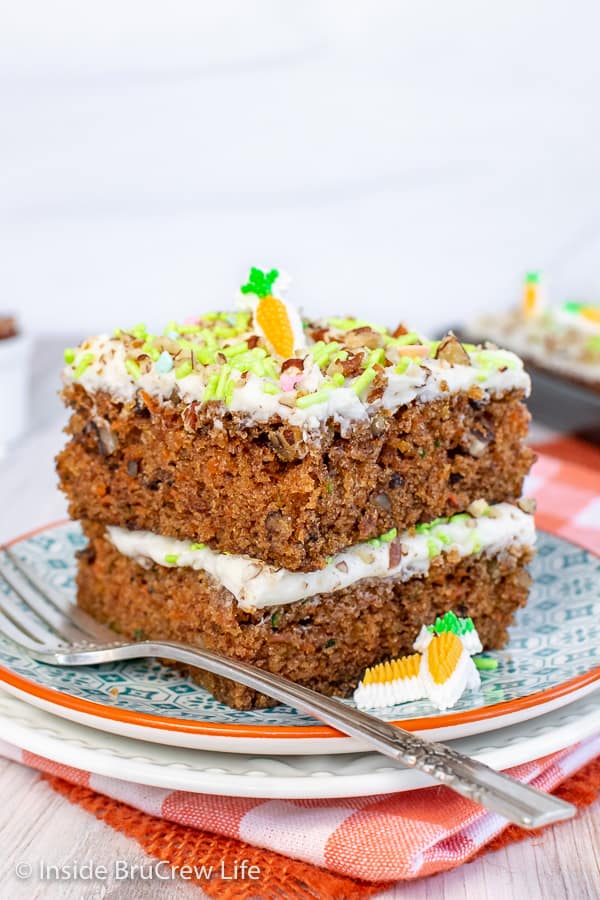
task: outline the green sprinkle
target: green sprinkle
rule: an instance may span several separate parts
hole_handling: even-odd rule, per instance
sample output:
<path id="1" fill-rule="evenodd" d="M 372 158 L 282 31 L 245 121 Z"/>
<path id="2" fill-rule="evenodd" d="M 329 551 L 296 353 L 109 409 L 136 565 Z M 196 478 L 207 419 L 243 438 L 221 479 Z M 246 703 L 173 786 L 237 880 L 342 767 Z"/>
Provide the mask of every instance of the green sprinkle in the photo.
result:
<path id="1" fill-rule="evenodd" d="M 204 390 L 202 398 L 202 404 L 214 399 L 215 395 L 216 388 L 219 378 L 219 373 L 213 373 L 209 378 Z"/>
<path id="2" fill-rule="evenodd" d="M 325 559 L 327 565 L 331 565 L 333 562 L 333 556 L 327 556 Z"/>
<path id="3" fill-rule="evenodd" d="M 181 365 L 177 367 L 175 371 L 175 375 L 177 379 L 182 379 L 190 375 L 193 370 L 193 366 L 190 360 L 185 360 Z"/>
<path id="4" fill-rule="evenodd" d="M 332 377 L 332 382 L 336 387 L 340 387 L 344 385 L 345 381 L 344 375 L 340 372 L 335 372 Z"/>
<path id="5" fill-rule="evenodd" d="M 64 359 L 65 363 L 70 364 L 74 362 L 76 355 L 76 351 L 72 348 L 66 348 L 64 351 Z"/>
<path id="6" fill-rule="evenodd" d="M 164 559 L 166 563 L 175 565 L 178 562 L 179 556 L 178 554 L 166 554 L 164 558 Z"/>
<path id="7" fill-rule="evenodd" d="M 437 541 L 430 537 L 427 541 L 427 546 L 428 554 L 429 558 L 433 558 L 440 554 L 441 550 L 439 546 Z"/>
<path id="8" fill-rule="evenodd" d="M 248 351 L 248 345 L 246 341 L 244 341 L 239 343 L 231 345 L 223 349 L 222 352 L 225 357 L 229 359 L 234 356 L 238 356 Z"/>
<path id="9" fill-rule="evenodd" d="M 376 348 L 371 351 L 368 361 L 368 366 L 381 365 L 385 362 L 385 352 L 383 348 Z"/>
<path id="10" fill-rule="evenodd" d="M 452 523 L 458 523 L 470 520 L 472 518 L 466 513 L 458 513 L 450 517 L 449 522 Z"/>
<path id="11" fill-rule="evenodd" d="M 272 629 L 277 630 L 280 617 L 280 613 L 274 613 L 271 617 L 271 623 Z"/>
<path id="12" fill-rule="evenodd" d="M 326 649 L 332 647 L 336 644 L 336 640 L 331 638 L 329 639 L 328 639 L 324 646 Z"/>
<path id="13" fill-rule="evenodd" d="M 146 327 L 142 322 L 132 328 L 130 333 L 137 339 L 145 339 L 148 333 Z"/>
<path id="14" fill-rule="evenodd" d="M 480 552 L 482 548 L 482 544 L 480 535 L 476 532 L 473 532 L 471 539 L 471 553 L 476 554 Z"/>
<path id="15" fill-rule="evenodd" d="M 396 365 L 395 368 L 395 372 L 398 374 L 404 374 L 408 368 L 411 362 L 411 357 L 402 357 Z"/>
<path id="16" fill-rule="evenodd" d="M 325 387 L 317 392 L 300 397 L 296 401 L 296 407 L 303 409 L 327 401 L 330 393 L 330 387 Z"/>
<path id="17" fill-rule="evenodd" d="M 499 350 L 479 350 L 473 354 L 475 362 L 484 369 L 495 369 L 506 368 L 514 370 L 520 368 L 520 363 L 514 356 L 510 356 L 507 352 Z"/>
<path id="18" fill-rule="evenodd" d="M 537 272 L 530 272 L 526 273 L 525 280 L 527 284 L 538 284 L 540 280 L 540 273 L 536 271 Z"/>
<path id="19" fill-rule="evenodd" d="M 368 327 L 379 333 L 385 333 L 386 329 L 381 326 L 377 325 L 365 320 L 353 318 L 339 318 L 335 317 L 326 319 L 327 324 L 333 328 L 342 331 L 347 331 L 362 327 Z"/>
<path id="20" fill-rule="evenodd" d="M 415 530 L 417 534 L 428 534 L 431 529 L 431 523 L 420 523 L 415 526 Z"/>
<path id="21" fill-rule="evenodd" d="M 419 335 L 415 332 L 410 332 L 406 334 L 393 339 L 392 343 L 396 346 L 403 346 L 415 344 L 420 342 Z"/>
<path id="22" fill-rule="evenodd" d="M 425 458 L 427 454 L 427 452 L 424 448 L 420 448 L 419 451 L 419 455 L 421 458 Z"/>
<path id="23" fill-rule="evenodd" d="M 224 401 L 226 406 L 230 406 L 232 402 L 234 389 L 235 389 L 235 381 L 230 378 L 227 383 L 224 396 Z"/>
<path id="24" fill-rule="evenodd" d="M 203 330 L 201 325 L 196 324 L 189 324 L 185 325 L 182 325 L 178 327 L 179 334 L 197 334 Z"/>
<path id="25" fill-rule="evenodd" d="M 334 485 L 332 481 L 328 481 L 326 485 L 326 489 L 327 493 L 333 493 L 334 489 Z"/>
<path id="26" fill-rule="evenodd" d="M 141 370 L 139 364 L 134 360 L 129 358 L 125 360 L 125 367 L 127 371 L 134 380 L 137 380 L 141 374 Z"/>
<path id="27" fill-rule="evenodd" d="M 263 385 L 263 392 L 270 395 L 277 395 L 281 392 L 278 386 L 270 382 L 265 382 Z"/>
<path id="28" fill-rule="evenodd" d="M 475 665 L 478 670 L 487 671 L 494 670 L 498 668 L 498 661 L 494 658 L 482 656 L 476 656 L 472 658 Z"/>
<path id="29" fill-rule="evenodd" d="M 198 543 L 194 542 L 196 543 L 192 543 L 190 548 L 193 552 L 194 551 L 205 549 L 206 545 L 203 543 Z"/>
<path id="30" fill-rule="evenodd" d="M 387 543 L 391 543 L 397 536 L 397 528 L 393 527 L 393 528 L 381 535 L 380 536 L 380 541 Z"/>
<path id="31" fill-rule="evenodd" d="M 435 536 L 443 545 L 447 546 L 451 544 L 451 540 L 449 536 L 444 531 L 436 529 Z"/>
<path id="32" fill-rule="evenodd" d="M 352 384 L 352 389 L 358 396 L 372 383 L 376 376 L 376 371 L 372 368 L 367 368 L 360 376 L 356 378 Z"/>
<path id="33" fill-rule="evenodd" d="M 593 352 L 600 352 L 600 335 L 596 335 L 598 336 L 593 336 L 589 338 L 586 344 L 586 350 Z"/>
<path id="34" fill-rule="evenodd" d="M 84 353 L 79 359 L 73 374 L 74 379 L 81 377 L 94 360 L 94 357 L 92 353 Z"/>
<path id="35" fill-rule="evenodd" d="M 378 547 L 381 546 L 381 539 L 377 537 L 368 540 L 367 543 L 372 546 Z"/>

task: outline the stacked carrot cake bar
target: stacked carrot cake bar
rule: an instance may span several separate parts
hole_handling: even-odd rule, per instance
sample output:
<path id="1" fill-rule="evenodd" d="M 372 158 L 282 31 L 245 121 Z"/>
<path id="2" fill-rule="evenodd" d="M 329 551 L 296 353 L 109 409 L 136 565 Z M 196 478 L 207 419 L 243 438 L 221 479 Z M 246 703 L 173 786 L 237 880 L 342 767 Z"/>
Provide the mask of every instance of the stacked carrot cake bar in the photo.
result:
<path id="1" fill-rule="evenodd" d="M 534 456 L 524 445 L 529 417 L 524 402 L 530 383 L 519 358 L 508 351 L 461 344 L 451 333 L 439 342 L 429 341 L 402 323 L 392 330 L 351 317 L 304 321 L 285 297 L 285 282 L 278 272 L 253 270 L 240 292 L 237 311 L 204 313 L 185 323 L 170 322 L 162 334 L 150 334 L 143 325 L 90 339 L 65 353 L 63 400 L 71 408 L 70 439 L 57 461 L 61 485 L 90 542 L 79 558 L 78 603 L 93 616 L 129 637 L 178 639 L 247 661 L 329 694 L 349 695 L 367 667 L 410 650 L 421 625 L 450 609 L 475 619 L 484 647 L 502 647 L 515 610 L 526 602 L 529 580 L 526 570 L 535 538 L 531 504 L 521 499 L 522 483 Z M 240 708 L 268 705 L 272 701 L 228 680 L 194 670 L 193 677 L 224 703 Z"/>

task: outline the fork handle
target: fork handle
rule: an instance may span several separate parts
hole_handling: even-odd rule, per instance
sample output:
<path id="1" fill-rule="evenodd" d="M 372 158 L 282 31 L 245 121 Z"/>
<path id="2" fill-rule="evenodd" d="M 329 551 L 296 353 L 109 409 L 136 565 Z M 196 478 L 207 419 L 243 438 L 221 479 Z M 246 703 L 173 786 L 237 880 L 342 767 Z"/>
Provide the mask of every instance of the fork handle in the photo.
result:
<path id="1" fill-rule="evenodd" d="M 310 714 L 345 734 L 361 740 L 377 751 L 424 773 L 460 794 L 526 829 L 537 828 L 572 817 L 576 811 L 574 806 L 503 774 L 440 743 L 430 741 L 280 676 L 272 674 L 249 664 L 179 642 L 149 640 L 133 644 L 117 642 L 88 649 L 63 649 L 48 655 L 48 662 L 58 662 L 63 665 L 82 665 L 144 657 L 165 657 L 233 680 Z"/>

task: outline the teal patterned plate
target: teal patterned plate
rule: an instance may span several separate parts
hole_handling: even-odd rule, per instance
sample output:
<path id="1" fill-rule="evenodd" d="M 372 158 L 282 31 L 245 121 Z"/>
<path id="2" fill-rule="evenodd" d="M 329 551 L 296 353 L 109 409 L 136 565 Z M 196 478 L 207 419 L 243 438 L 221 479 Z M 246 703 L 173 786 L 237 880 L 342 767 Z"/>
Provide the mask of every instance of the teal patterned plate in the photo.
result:
<path id="1" fill-rule="evenodd" d="M 0 681 L 6 690 L 57 715 L 120 734 L 166 744 L 236 752 L 289 753 L 356 752 L 360 744 L 294 709 L 282 706 L 266 710 L 240 711 L 224 706 L 182 674 L 155 661 L 143 660 L 72 669 L 47 666 L 29 659 L 6 640 L 0 638 Z M 537 554 L 532 564 L 533 588 L 526 608 L 519 611 L 507 649 L 493 653 L 499 664 L 496 670 L 482 673 L 482 689 L 476 693 L 467 692 L 452 711 L 441 713 L 422 700 L 381 711 L 381 717 L 440 740 L 488 731 L 548 712 L 582 696 L 600 684 L 600 558 L 564 540 L 540 531 Z M 50 526 L 15 542 L 13 547 L 34 573 L 70 601 L 74 599 L 75 552 L 85 544 L 78 524 L 70 522 Z M 0 591 L 10 592 L 4 582 L 0 582 Z"/>

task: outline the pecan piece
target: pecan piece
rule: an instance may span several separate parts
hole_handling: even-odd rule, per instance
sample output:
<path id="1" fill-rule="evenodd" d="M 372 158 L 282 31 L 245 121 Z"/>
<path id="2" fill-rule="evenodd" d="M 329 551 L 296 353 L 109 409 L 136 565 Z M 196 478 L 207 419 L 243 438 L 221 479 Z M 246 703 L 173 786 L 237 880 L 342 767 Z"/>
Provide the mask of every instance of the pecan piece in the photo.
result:
<path id="1" fill-rule="evenodd" d="M 449 332 L 442 340 L 438 347 L 434 358 L 445 361 L 453 365 L 471 365 L 471 360 L 463 346 L 453 333 Z"/>

